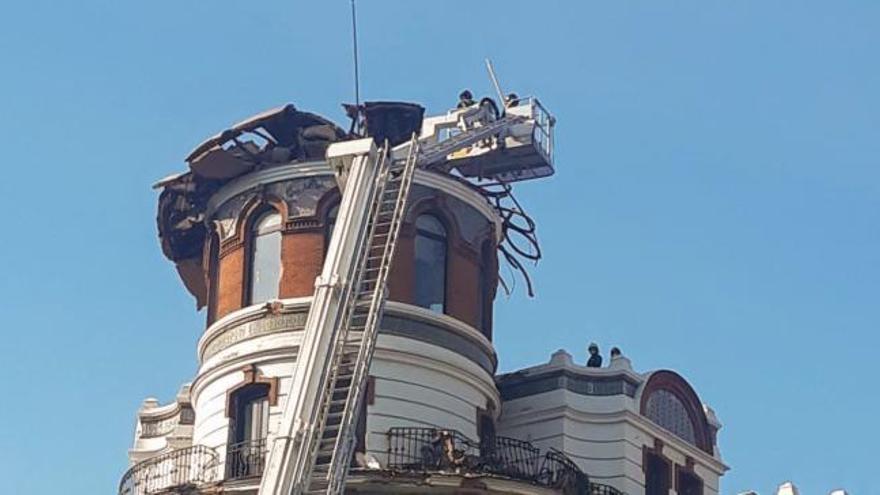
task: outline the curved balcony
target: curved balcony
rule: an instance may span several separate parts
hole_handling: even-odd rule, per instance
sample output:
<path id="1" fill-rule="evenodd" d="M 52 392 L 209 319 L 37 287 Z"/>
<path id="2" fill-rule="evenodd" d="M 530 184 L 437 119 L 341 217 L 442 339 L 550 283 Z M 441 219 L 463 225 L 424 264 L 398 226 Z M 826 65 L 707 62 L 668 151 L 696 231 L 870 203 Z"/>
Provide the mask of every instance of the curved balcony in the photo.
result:
<path id="1" fill-rule="evenodd" d="M 155 495 L 167 493 L 187 487 L 196 487 L 216 481 L 219 464 L 219 457 L 213 449 L 200 445 L 176 450 L 155 456 L 135 464 L 123 476 L 118 489 L 119 495 Z"/>
<path id="2" fill-rule="evenodd" d="M 393 471 L 432 473 L 479 474 L 506 478 L 556 490 L 565 495 L 624 495 L 615 488 L 590 482 L 589 477 L 578 468 L 576 464 L 561 451 L 551 449 L 542 455 L 540 450 L 529 442 L 505 437 L 496 437 L 488 444 L 475 442 L 456 431 L 430 428 L 400 427 L 390 429 L 388 433 L 388 468 Z"/>

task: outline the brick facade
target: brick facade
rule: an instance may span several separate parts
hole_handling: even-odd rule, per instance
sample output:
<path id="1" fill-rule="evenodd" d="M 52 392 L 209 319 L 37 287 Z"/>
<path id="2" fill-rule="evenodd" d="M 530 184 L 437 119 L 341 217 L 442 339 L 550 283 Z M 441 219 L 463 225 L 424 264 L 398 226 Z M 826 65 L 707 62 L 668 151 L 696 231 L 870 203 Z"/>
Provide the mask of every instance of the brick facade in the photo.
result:
<path id="1" fill-rule="evenodd" d="M 432 211 L 442 216 L 449 222 L 447 254 L 446 313 L 482 331 L 480 306 L 487 296 L 479 294 L 480 282 L 480 246 L 488 241 L 494 249 L 494 240 L 487 234 L 476 247 L 460 237 L 459 229 L 450 221 L 454 216 L 443 211 L 445 201 L 441 193 L 436 192 L 429 202 L 433 205 Z M 281 298 L 305 297 L 313 293 L 315 280 L 322 269 L 326 245 L 323 215 L 310 222 L 311 226 L 304 228 L 288 222 L 282 236 L 282 271 L 279 292 Z M 248 240 L 241 237 L 228 240 L 221 250 L 216 272 L 218 284 L 207 284 L 219 293 L 208 298 L 217 307 L 208 307 L 210 322 L 243 307 L 247 280 Z M 403 226 L 394 263 L 389 278 L 390 300 L 413 304 L 416 280 L 415 265 L 415 229 L 413 223 L 421 208 L 411 212 Z M 490 283 L 491 291 L 490 300 L 494 298 L 495 284 Z M 491 338 L 491 325 L 483 333 Z M 476 210 L 470 210 L 467 214 L 480 215 Z M 247 216 L 240 222 L 247 226 Z M 489 272 L 498 273 L 494 265 Z M 333 190 L 328 195 L 339 196 Z M 260 210 L 251 207 L 252 212 Z"/>

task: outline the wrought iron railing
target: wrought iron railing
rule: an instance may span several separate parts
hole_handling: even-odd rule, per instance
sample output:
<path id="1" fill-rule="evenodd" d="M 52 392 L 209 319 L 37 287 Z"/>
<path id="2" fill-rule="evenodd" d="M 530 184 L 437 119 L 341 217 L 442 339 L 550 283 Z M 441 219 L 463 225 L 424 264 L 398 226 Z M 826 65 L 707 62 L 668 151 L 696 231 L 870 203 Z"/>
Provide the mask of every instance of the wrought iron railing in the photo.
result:
<path id="1" fill-rule="evenodd" d="M 615 488 L 608 485 L 600 484 L 590 482 L 590 495 L 624 495 L 623 493 Z"/>
<path id="2" fill-rule="evenodd" d="M 198 486 L 216 480 L 219 457 L 213 449 L 200 445 L 172 451 L 149 458 L 134 465 L 123 475 L 119 487 L 118 495 L 149 495 L 167 492 L 174 488 L 189 486 Z"/>
<path id="3" fill-rule="evenodd" d="M 266 455 L 266 440 L 264 439 L 250 441 L 231 444 L 227 447 L 226 462 L 226 479 L 231 480 L 262 476 Z"/>
<path id="4" fill-rule="evenodd" d="M 399 427 L 388 430 L 388 468 L 395 470 L 430 472 L 439 471 L 462 473 L 480 473 L 506 477 L 560 490 L 564 495 L 623 495 L 612 488 L 604 485 L 591 485 L 587 476 L 561 451 L 553 449 L 542 455 L 539 449 L 529 442 L 505 437 L 495 437 L 493 441 L 480 444 L 453 430 L 426 428 Z"/>

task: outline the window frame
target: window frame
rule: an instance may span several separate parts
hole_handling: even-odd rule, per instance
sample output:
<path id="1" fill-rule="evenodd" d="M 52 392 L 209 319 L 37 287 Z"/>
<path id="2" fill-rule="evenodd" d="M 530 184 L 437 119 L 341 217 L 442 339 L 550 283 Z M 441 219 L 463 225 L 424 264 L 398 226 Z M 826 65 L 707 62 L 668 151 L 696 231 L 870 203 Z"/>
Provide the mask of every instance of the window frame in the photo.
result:
<path id="1" fill-rule="evenodd" d="M 283 249 L 283 245 L 284 217 L 281 211 L 271 205 L 265 205 L 252 212 L 244 233 L 246 237 L 245 248 L 244 276 L 242 296 L 242 308 L 255 304 L 263 303 L 268 301 L 254 301 L 253 293 L 254 287 L 254 276 L 257 238 L 279 232 L 278 248 L 279 254 L 278 264 L 279 272 L 275 298 L 280 297 L 280 287 L 282 278 L 283 262 L 281 256 Z M 278 224 L 272 226 L 261 232 L 259 230 L 259 225 L 270 215 L 276 215 L 280 218 Z"/>
<path id="2" fill-rule="evenodd" d="M 662 495 L 666 495 L 673 487 L 674 481 L 673 464 L 671 460 L 663 454 L 664 446 L 662 441 L 655 438 L 653 448 L 643 445 L 642 466 L 644 477 L 645 495 L 652 495 L 655 491 Z M 660 476 L 660 486 L 650 493 L 648 492 L 649 486 L 648 487 L 649 480 L 654 472 L 651 468 L 652 464 L 657 465 L 662 465 L 662 471 L 655 473 Z"/>
<path id="3" fill-rule="evenodd" d="M 209 245 L 207 250 L 208 279 L 207 289 L 208 293 L 206 322 L 208 327 L 218 319 L 219 284 L 221 241 L 219 233 L 215 226 L 214 230 L 208 238 Z"/>
<path id="4" fill-rule="evenodd" d="M 496 262 L 493 258 L 494 251 L 492 243 L 487 241 L 481 245 L 478 275 L 478 287 L 480 292 L 479 297 L 478 317 L 479 330 L 487 339 L 492 340 L 492 333 L 495 289 L 497 273 Z"/>
<path id="5" fill-rule="evenodd" d="M 450 251 L 450 230 L 448 224 L 441 215 L 432 211 L 428 211 L 417 214 L 413 223 L 414 232 L 413 245 L 413 263 L 414 267 L 413 274 L 414 278 L 413 295 L 413 304 L 439 314 L 448 314 L 448 291 Z M 418 246 L 420 235 L 430 240 L 437 241 L 443 245 L 442 295 L 441 308 L 439 312 L 434 310 L 429 306 L 424 306 L 417 300 L 418 294 L 418 279 L 419 275 L 418 264 Z M 419 227 L 419 220 L 424 217 L 431 218 L 443 229 L 443 235 L 432 232 Z"/>
<path id="6" fill-rule="evenodd" d="M 263 382 L 254 382 L 236 390 L 231 397 L 232 403 L 230 418 L 230 444 L 234 444 L 264 440 L 268 436 L 269 416 L 269 411 L 271 407 L 271 384 Z M 263 435 L 259 438 L 246 438 L 248 432 L 253 431 L 253 415 L 249 425 L 243 425 L 246 415 L 246 408 L 259 401 L 265 401 L 265 422 L 261 427 Z M 263 424 L 263 414 L 259 419 Z"/>
<path id="7" fill-rule="evenodd" d="M 323 259 L 326 259 L 329 246 L 331 240 L 332 232 L 338 218 L 338 213 L 341 202 L 339 201 L 334 201 L 326 210 L 323 216 L 324 232 L 324 248 Z"/>

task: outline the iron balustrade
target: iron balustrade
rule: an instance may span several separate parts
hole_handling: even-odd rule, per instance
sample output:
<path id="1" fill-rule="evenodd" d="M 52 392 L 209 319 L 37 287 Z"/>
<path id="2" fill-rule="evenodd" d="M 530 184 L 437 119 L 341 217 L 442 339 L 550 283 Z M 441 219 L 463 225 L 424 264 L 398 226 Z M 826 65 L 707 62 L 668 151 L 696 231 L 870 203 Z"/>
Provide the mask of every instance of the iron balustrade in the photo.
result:
<path id="1" fill-rule="evenodd" d="M 588 477 L 562 452 L 552 448 L 542 455 L 539 449 L 529 442 L 500 436 L 482 444 L 474 441 L 454 430 L 444 429 L 409 427 L 395 427 L 388 430 L 388 468 L 394 470 L 424 472 L 446 472 L 496 475 L 559 490 L 565 495 L 624 495 L 611 486 L 590 483 Z"/>
<path id="2" fill-rule="evenodd" d="M 231 444 L 227 447 L 226 462 L 226 480 L 232 480 L 241 479 L 261 476 L 265 465 L 266 453 L 266 439 L 259 439 Z"/>
<path id="3" fill-rule="evenodd" d="M 590 495 L 624 495 L 622 492 L 613 487 L 607 485 L 595 483 L 590 483 Z"/>
<path id="4" fill-rule="evenodd" d="M 540 480 L 541 484 L 562 490 L 566 494 L 570 493 L 581 495 L 587 495 L 590 483 L 587 475 L 582 472 L 573 461 L 567 457 L 564 453 L 556 449 L 551 448 L 545 455 L 540 474 Z"/>
<path id="5" fill-rule="evenodd" d="M 135 464 L 123 475 L 119 487 L 118 495 L 150 495 L 165 492 L 175 488 L 186 487 L 193 487 L 212 482 L 216 480 L 219 457 L 213 449 L 200 445 L 176 450 L 155 456 Z"/>

